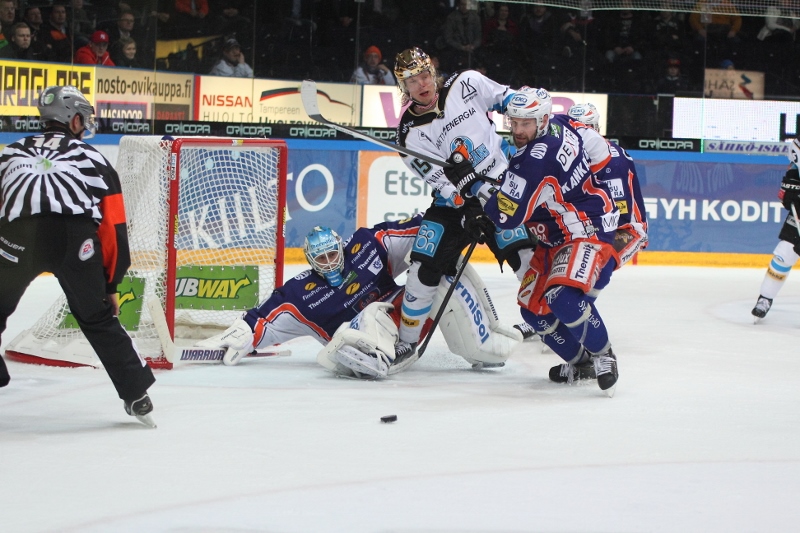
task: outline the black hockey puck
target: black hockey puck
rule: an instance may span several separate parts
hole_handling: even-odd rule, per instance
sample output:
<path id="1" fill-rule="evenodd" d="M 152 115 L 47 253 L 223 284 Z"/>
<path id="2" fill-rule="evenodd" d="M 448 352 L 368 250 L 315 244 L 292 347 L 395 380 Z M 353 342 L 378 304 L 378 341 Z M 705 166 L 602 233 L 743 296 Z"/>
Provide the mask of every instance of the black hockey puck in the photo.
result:
<path id="1" fill-rule="evenodd" d="M 386 423 L 391 423 L 397 421 L 397 415 L 387 415 L 381 417 L 381 422 Z"/>

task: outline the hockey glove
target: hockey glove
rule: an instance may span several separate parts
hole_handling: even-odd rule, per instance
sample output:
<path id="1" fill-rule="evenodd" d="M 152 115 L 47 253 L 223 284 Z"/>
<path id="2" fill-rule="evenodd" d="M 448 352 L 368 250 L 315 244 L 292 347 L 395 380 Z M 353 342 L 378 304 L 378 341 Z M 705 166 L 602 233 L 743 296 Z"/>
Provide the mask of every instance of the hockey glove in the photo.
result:
<path id="1" fill-rule="evenodd" d="M 477 174 L 468 157 L 461 150 L 457 150 L 452 153 L 447 162 L 452 164 L 452 166 L 444 169 L 444 174 L 448 179 L 456 188 L 462 197 L 468 198 L 473 196 L 471 189 L 474 184 L 480 181 L 484 181 L 482 177 Z"/>
<path id="2" fill-rule="evenodd" d="M 495 225 L 485 214 L 481 213 L 476 215 L 470 216 L 466 215 L 462 221 L 463 227 L 473 240 L 477 241 L 480 244 L 485 244 L 490 236 L 494 235 L 495 231 Z"/>
<path id="3" fill-rule="evenodd" d="M 792 204 L 794 204 L 796 208 L 800 208 L 800 176 L 797 168 L 790 168 L 786 173 L 781 183 L 780 190 L 778 196 L 785 208 L 791 211 Z"/>

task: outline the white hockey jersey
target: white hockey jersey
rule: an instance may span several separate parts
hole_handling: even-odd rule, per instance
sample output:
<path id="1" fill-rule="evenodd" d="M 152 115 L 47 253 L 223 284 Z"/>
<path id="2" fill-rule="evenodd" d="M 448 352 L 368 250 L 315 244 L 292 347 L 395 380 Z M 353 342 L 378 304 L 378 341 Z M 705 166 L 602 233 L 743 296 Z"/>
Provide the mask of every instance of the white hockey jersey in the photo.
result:
<path id="1" fill-rule="evenodd" d="M 496 134 L 494 124 L 489 117 L 488 111 L 502 112 L 515 92 L 507 86 L 499 84 L 475 71 L 470 70 L 454 74 L 446 80 L 440 91 L 437 106 L 419 116 L 408 108 L 401 118 L 397 131 L 397 144 L 445 161 L 460 145 L 465 145 L 470 155 L 470 160 L 478 173 L 496 180 L 507 167 L 507 159 L 504 153 L 505 140 Z M 426 181 L 443 200 L 451 198 L 458 192 L 444 175 L 442 168 L 414 158 L 403 156 L 405 163 L 414 174 Z"/>

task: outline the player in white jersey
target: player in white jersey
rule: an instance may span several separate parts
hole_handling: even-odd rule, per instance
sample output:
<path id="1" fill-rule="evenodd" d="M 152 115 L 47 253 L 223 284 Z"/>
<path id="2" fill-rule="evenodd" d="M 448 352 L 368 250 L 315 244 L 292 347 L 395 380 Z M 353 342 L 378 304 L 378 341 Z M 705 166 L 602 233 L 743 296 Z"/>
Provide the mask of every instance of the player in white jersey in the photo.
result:
<path id="1" fill-rule="evenodd" d="M 506 168 L 508 144 L 497 134 L 488 114 L 491 110 L 502 112 L 514 93 L 508 86 L 499 84 L 475 71 L 469 70 L 454 74 L 445 80 L 438 76 L 429 56 L 419 48 L 412 48 L 397 54 L 394 72 L 405 103 L 411 104 L 402 116 L 397 129 L 397 144 L 444 161 L 458 148 L 465 153 L 479 174 L 495 182 Z M 443 275 L 453 275 L 462 249 L 482 234 L 500 262 L 507 261 L 516 272 L 521 263 L 516 251 L 531 246 L 530 235 L 524 227 L 498 232 L 492 223 L 486 219 L 476 199 L 464 200 L 445 175 L 442 168 L 419 159 L 403 157 L 410 170 L 433 187 L 433 203 L 427 210 L 412 251 L 404 301 L 397 354 L 414 351 L 420 330 L 428 317 L 437 288 Z"/>
<path id="2" fill-rule="evenodd" d="M 779 196 L 785 208 L 789 211 L 779 234 L 779 241 L 773 252 L 773 256 L 761 285 L 760 293 L 755 306 L 751 312 L 757 321 L 765 317 L 771 307 L 774 298 L 783 286 L 793 266 L 800 258 L 800 238 L 798 222 L 794 216 L 796 211 L 800 209 L 800 175 L 798 171 L 800 164 L 800 139 L 794 139 L 791 144 L 791 149 L 789 155 L 790 165 L 782 180 Z M 791 211 L 794 205 L 795 212 Z"/>

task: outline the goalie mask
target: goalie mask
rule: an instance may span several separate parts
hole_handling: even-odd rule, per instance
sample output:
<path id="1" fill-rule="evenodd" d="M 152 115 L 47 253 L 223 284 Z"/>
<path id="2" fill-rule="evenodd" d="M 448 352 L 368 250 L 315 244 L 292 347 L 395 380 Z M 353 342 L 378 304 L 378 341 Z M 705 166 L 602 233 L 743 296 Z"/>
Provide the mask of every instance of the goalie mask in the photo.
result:
<path id="1" fill-rule="evenodd" d="M 95 134 L 96 128 L 94 108 L 82 93 L 75 86 L 51 86 L 44 89 L 41 93 L 37 107 L 43 122 L 52 121 L 60 123 L 68 127 L 73 117 L 79 114 L 82 118 L 85 131 L 83 138 L 90 138 Z"/>
<path id="2" fill-rule="evenodd" d="M 552 99 L 548 92 L 544 89 L 538 89 L 527 87 L 522 87 L 511 99 L 507 107 L 505 114 L 506 120 L 510 122 L 510 119 L 533 119 L 537 120 L 536 134 L 535 138 L 539 138 L 546 133 L 552 109 Z"/>
<path id="3" fill-rule="evenodd" d="M 413 47 L 405 50 L 397 54 L 395 60 L 394 73 L 398 82 L 398 86 L 404 95 L 408 95 L 409 92 L 405 84 L 405 80 L 418 75 L 427 70 L 435 81 L 438 75 L 430 57 L 424 51 L 417 47 Z"/>
<path id="4" fill-rule="evenodd" d="M 591 127 L 598 132 L 600 131 L 599 120 L 600 117 L 599 112 L 594 105 L 590 103 L 584 104 L 577 104 L 570 107 L 568 114 L 570 117 L 586 125 Z"/>
<path id="5" fill-rule="evenodd" d="M 315 226 L 305 238 L 303 249 L 307 260 L 315 272 L 324 277 L 331 286 L 337 287 L 343 283 L 344 257 L 344 251 L 341 238 L 335 231 L 327 227 Z"/>

